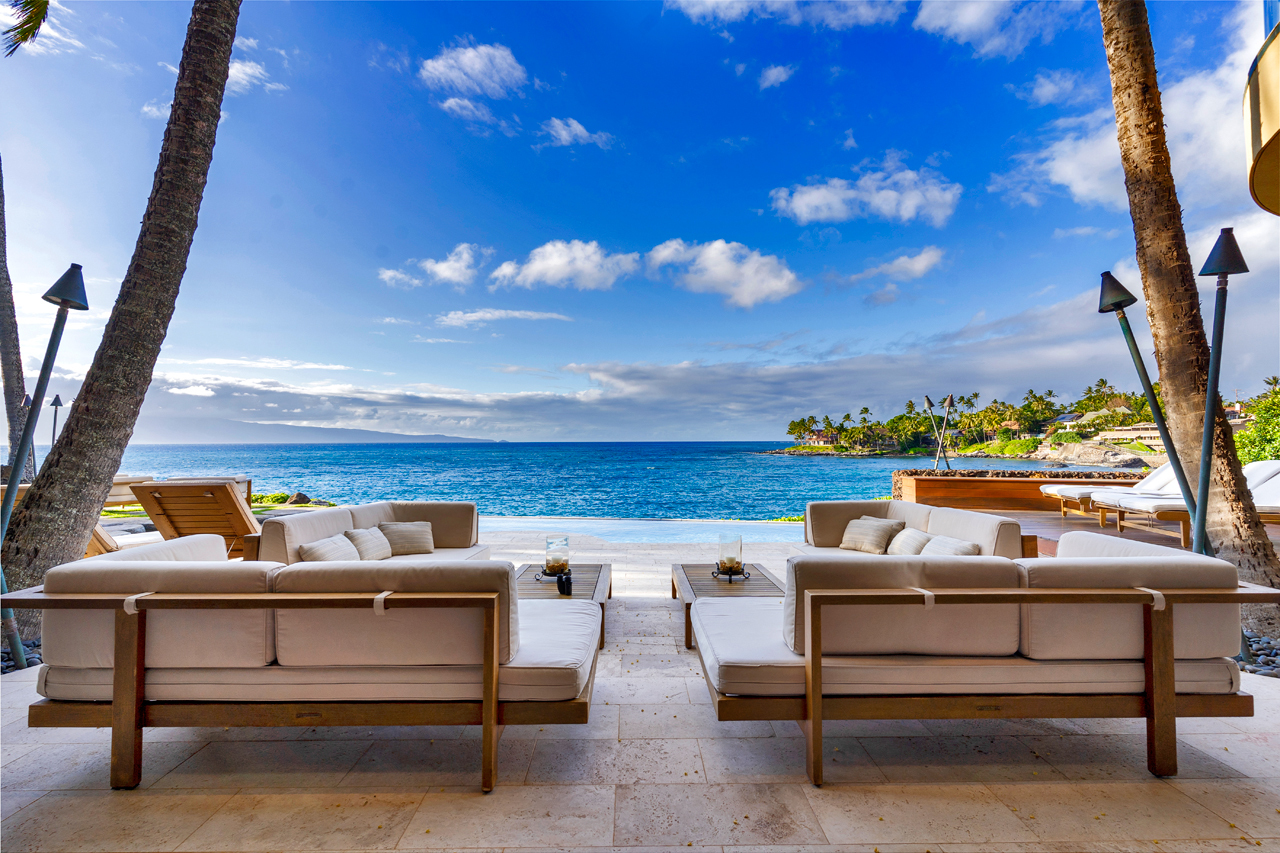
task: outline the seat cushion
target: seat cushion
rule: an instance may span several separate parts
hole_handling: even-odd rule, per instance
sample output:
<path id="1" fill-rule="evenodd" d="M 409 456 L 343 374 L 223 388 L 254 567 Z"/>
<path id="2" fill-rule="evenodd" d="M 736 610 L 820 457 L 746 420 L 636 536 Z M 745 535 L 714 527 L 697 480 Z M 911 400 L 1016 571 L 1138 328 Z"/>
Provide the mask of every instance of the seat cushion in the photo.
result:
<path id="1" fill-rule="evenodd" d="M 142 562 L 186 562 L 193 561 L 214 562 L 227 562 L 227 547 L 223 537 L 216 534 L 196 534 L 134 547 L 124 550 L 111 552 L 65 564 L 61 568 L 115 561 Z"/>
<path id="2" fill-rule="evenodd" d="M 833 654 L 916 654 L 1011 655 L 1018 649 L 1018 604 L 946 605 L 926 610 L 922 605 L 860 605 L 823 607 L 823 645 Z M 848 557 L 794 557 L 787 561 L 782 639 L 791 650 L 803 653 L 805 632 L 804 592 L 808 589 L 867 589 L 920 587 L 930 589 L 989 587 L 1018 588 L 1018 567 L 1004 558 L 852 555 Z"/>
<path id="3" fill-rule="evenodd" d="M 482 667 L 477 665 L 452 666 L 328 666 L 306 667 L 270 666 L 257 669 L 147 669 L 144 696 L 150 700 L 225 701 L 452 701 L 481 699 Z M 589 682 L 598 647 L 601 613 L 596 603 L 570 600 L 531 600 L 522 603 L 520 650 L 514 659 L 499 668 L 499 699 L 506 701 L 565 701 L 581 696 Z M 112 694 L 112 669 L 45 665 L 40 672 L 37 689 L 45 698 L 78 701 L 110 701 Z"/>
<path id="4" fill-rule="evenodd" d="M 413 561 L 420 562 L 455 562 L 461 560 L 488 560 L 490 556 L 490 547 L 483 545 L 475 545 L 468 548 L 439 548 L 428 554 L 411 554 L 389 557 L 386 561 L 393 562 Z"/>
<path id="5" fill-rule="evenodd" d="M 417 554 L 429 554 L 435 549 L 431 522 L 405 522 L 385 521 L 379 523 L 378 528 L 390 544 L 391 556 L 399 556 Z"/>
<path id="6" fill-rule="evenodd" d="M 823 656 L 824 695 L 1089 694 L 1138 694 L 1144 691 L 1144 674 L 1142 661 L 1037 661 L 1018 656 L 988 657 L 891 655 L 887 656 Z M 804 657 L 791 652 L 772 629 L 782 616 L 777 598 L 698 598 L 691 610 L 695 639 L 708 679 L 722 694 L 758 696 L 798 696 L 804 694 Z M 1177 692 L 1223 694 L 1238 692 L 1240 685 L 1239 669 L 1230 658 L 1176 661 L 1175 678 Z"/>
<path id="7" fill-rule="evenodd" d="M 379 666 L 481 664 L 483 613 L 480 608 L 396 608 L 393 603 L 381 617 L 371 609 L 281 610 L 277 612 L 277 659 L 282 666 Z M 277 592 L 499 592 L 500 663 L 508 663 L 519 648 L 520 634 L 514 565 L 508 562 L 472 560 L 446 562 L 406 560 L 364 562 L 300 563 L 280 569 L 274 578 Z"/>
<path id="8" fill-rule="evenodd" d="M 147 612 L 146 663 L 151 668 L 223 667 L 263 667 L 275 660 L 274 610 L 160 610 Z M 271 593 L 273 574 L 279 563 L 230 561 L 215 561 L 169 562 L 91 559 L 53 568 L 46 574 L 44 588 L 48 593 L 115 593 L 136 594 L 146 592 L 240 593 Z M 111 667 L 114 659 L 114 611 L 50 609 L 43 611 L 43 660 L 50 665 L 76 667 Z M 144 550 L 145 546 L 124 552 L 131 555 Z M 209 536 L 220 544 L 221 536 Z"/>
<path id="9" fill-rule="evenodd" d="M 1191 588 L 1234 589 L 1238 585 L 1235 566 L 1220 560 L 1174 551 L 1175 556 L 1089 558 L 1065 556 L 1017 560 L 1024 588 L 1086 588 L 1119 589 L 1141 587 L 1166 590 Z M 1098 604 L 1026 604 L 1022 607 L 1020 654 L 1038 660 L 1089 659 L 1118 659 L 1141 660 L 1144 655 L 1142 605 Z M 1176 659 L 1199 659 L 1238 654 L 1240 645 L 1240 607 L 1235 604 L 1179 604 L 1173 607 L 1174 651 Z M 1094 535 L 1101 539 L 1118 538 Z"/>
<path id="10" fill-rule="evenodd" d="M 856 551 L 874 554 L 884 554 L 890 542 L 896 534 L 903 530 L 905 523 L 899 520 L 885 519 L 866 516 L 848 522 L 839 546 L 843 550 Z"/>

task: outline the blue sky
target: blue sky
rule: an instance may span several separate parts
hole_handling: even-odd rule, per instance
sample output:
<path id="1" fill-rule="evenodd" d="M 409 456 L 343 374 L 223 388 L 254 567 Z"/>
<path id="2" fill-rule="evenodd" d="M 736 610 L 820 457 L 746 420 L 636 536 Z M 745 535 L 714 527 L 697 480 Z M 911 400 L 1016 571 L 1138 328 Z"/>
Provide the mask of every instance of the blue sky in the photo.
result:
<path id="1" fill-rule="evenodd" d="M 1100 376 L 1136 387 L 1114 320 L 1094 314 L 1098 274 L 1107 268 L 1140 293 L 1096 7 L 1089 3 L 380 3 L 245 3 L 222 122 L 187 274 L 138 435 L 153 417 L 217 418 L 519 439 L 779 439 L 791 417 L 869 407 L 887 417 L 908 399 L 972 391 L 1007 400 L 1034 386 L 1070 395 Z M 72 260 L 84 264 L 94 308 L 68 331 L 54 390 L 75 394 L 129 260 L 153 174 L 190 8 L 182 3 L 62 3 L 35 47 L 1 63 L 7 100 L 0 138 L 5 170 L 10 260 L 26 357 L 34 374 L 51 315 L 37 298 Z M 1233 280 L 1223 387 L 1255 394 L 1278 367 L 1277 220 L 1254 208 L 1246 191 L 1240 98 L 1246 70 L 1262 40 L 1261 3 L 1160 2 L 1150 6 L 1175 171 L 1197 265 L 1223 225 L 1234 225 L 1253 272 Z"/>

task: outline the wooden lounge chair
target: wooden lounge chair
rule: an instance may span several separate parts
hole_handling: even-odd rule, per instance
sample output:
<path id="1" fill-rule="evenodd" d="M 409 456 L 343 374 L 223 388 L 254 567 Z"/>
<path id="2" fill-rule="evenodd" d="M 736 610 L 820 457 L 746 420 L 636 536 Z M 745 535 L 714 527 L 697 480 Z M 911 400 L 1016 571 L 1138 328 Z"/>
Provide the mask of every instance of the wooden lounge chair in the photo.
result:
<path id="1" fill-rule="evenodd" d="M 246 536 L 262 533 L 260 524 L 252 513 L 241 489 L 234 480 L 213 478 L 205 480 L 151 481 L 131 486 L 133 493 L 165 540 L 191 535 L 212 533 L 223 537 L 229 559 L 243 557 Z"/>
<path id="2" fill-rule="evenodd" d="M 86 558 L 120 550 L 120 546 L 108 532 L 100 524 L 96 524 L 92 533 L 90 541 L 85 554 Z M 31 484 L 19 484 L 17 496 L 15 500 L 15 505 L 22 500 Z M 2 500 L 7 486 L 0 484 L 0 500 Z"/>

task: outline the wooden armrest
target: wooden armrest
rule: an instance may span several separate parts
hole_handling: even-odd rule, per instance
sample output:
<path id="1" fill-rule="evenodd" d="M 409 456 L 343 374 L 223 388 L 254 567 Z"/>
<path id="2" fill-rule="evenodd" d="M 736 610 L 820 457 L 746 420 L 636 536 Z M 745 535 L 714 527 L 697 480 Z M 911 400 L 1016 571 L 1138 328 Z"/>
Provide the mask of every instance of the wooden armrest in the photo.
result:
<path id="1" fill-rule="evenodd" d="M 261 533 L 250 533 L 243 536 L 243 557 L 244 561 L 256 561 L 259 559 L 261 538 Z"/>

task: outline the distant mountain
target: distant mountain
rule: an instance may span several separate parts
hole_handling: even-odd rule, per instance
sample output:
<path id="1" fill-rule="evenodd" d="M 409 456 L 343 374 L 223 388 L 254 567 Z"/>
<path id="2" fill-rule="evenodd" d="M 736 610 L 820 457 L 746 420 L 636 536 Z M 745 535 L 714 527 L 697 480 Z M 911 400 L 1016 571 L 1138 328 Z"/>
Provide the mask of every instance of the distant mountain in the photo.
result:
<path id="1" fill-rule="evenodd" d="M 384 443 L 495 443 L 491 440 L 435 434 L 409 435 L 359 429 L 313 427 L 232 421 L 228 419 L 154 418 L 145 416 L 140 418 L 131 440 L 132 444 L 357 444 Z"/>

